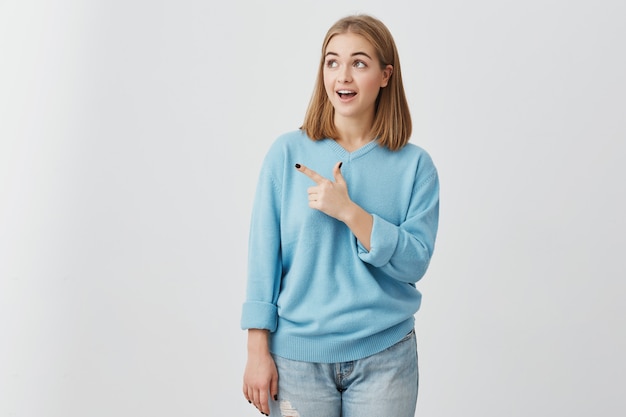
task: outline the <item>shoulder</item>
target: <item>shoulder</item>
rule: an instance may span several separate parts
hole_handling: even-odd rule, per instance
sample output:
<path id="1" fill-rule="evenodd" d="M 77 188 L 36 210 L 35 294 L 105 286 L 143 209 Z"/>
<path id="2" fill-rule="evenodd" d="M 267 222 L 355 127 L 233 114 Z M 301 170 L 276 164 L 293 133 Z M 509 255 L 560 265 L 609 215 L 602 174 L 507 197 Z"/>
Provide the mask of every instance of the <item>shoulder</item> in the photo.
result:
<path id="1" fill-rule="evenodd" d="M 277 137 L 272 144 L 271 148 L 281 148 L 279 149 L 290 148 L 306 145 L 308 143 L 312 141 L 306 134 L 303 130 L 298 129 L 284 133 Z"/>
<path id="2" fill-rule="evenodd" d="M 281 154 L 290 149 L 296 147 L 301 146 L 307 141 L 311 141 L 302 130 L 294 130 L 282 134 L 275 138 L 271 144 L 267 152 L 268 156 L 270 155 Z"/>
<path id="3" fill-rule="evenodd" d="M 310 153 L 310 147 L 314 145 L 315 141 L 311 140 L 303 130 L 293 130 L 279 135 L 271 144 L 264 157 L 263 166 L 267 169 L 280 171 L 287 164 L 289 164 L 294 155 Z"/>
<path id="4" fill-rule="evenodd" d="M 415 180 L 416 185 L 420 185 L 429 182 L 433 180 L 437 181 L 438 175 L 436 166 L 431 156 L 424 148 L 412 143 L 407 143 L 401 150 L 397 151 L 401 153 L 403 157 L 413 161 L 414 166 Z"/>
<path id="5" fill-rule="evenodd" d="M 287 156 L 304 150 L 305 151 L 315 144 L 315 141 L 309 138 L 304 131 L 298 129 L 284 133 L 278 136 L 269 147 L 265 158 L 266 162 L 281 160 L 281 161 L 288 157 Z"/>
<path id="6" fill-rule="evenodd" d="M 427 171 L 436 171 L 435 165 L 431 156 L 424 148 L 412 143 L 407 143 L 405 146 L 398 150 L 394 151 L 384 148 L 386 154 L 394 158 L 396 163 L 401 163 L 415 166 L 415 168 L 422 172 Z M 405 169 L 409 167 L 405 165 Z"/>
<path id="7" fill-rule="evenodd" d="M 410 156 L 418 158 L 432 162 L 432 159 L 429 153 L 423 148 L 413 143 L 408 142 L 401 150 L 397 152 L 404 152 Z"/>

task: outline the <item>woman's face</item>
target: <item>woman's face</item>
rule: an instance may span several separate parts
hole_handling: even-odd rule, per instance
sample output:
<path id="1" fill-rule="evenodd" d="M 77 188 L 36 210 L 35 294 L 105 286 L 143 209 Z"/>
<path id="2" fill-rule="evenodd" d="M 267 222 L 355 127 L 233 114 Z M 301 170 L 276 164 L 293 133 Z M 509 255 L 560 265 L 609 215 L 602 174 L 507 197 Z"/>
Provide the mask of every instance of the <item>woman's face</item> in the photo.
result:
<path id="1" fill-rule="evenodd" d="M 364 37 L 351 33 L 334 35 L 329 42 L 326 49 L 323 73 L 325 90 L 335 110 L 335 118 L 340 117 L 371 123 L 374 115 L 376 99 L 381 88 L 387 85 L 393 69 L 391 65 L 381 68 L 375 49 Z"/>

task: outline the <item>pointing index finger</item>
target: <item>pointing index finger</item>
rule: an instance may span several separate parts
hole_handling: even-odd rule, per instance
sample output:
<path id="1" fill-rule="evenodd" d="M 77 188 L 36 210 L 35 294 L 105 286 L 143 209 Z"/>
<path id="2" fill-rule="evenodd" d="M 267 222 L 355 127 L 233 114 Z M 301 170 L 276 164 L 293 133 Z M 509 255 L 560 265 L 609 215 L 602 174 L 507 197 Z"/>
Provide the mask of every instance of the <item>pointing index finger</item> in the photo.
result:
<path id="1" fill-rule="evenodd" d="M 304 174 L 314 181 L 316 184 L 320 184 L 325 178 L 320 175 L 316 172 L 303 165 L 299 164 L 295 164 L 296 169 Z"/>

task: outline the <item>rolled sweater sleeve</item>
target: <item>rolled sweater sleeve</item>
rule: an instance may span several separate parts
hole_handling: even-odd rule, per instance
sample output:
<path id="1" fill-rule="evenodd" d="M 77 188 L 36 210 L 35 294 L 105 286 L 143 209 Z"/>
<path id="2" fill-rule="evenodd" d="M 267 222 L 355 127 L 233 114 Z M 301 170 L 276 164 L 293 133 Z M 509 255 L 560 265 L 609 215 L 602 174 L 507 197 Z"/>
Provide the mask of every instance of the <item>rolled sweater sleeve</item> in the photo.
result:
<path id="1" fill-rule="evenodd" d="M 373 213 L 373 226 L 371 234 L 371 243 L 369 251 L 358 241 L 358 255 L 361 260 L 379 269 L 387 275 L 397 280 L 413 284 L 423 277 L 429 265 L 434 249 L 438 226 L 439 210 L 439 182 L 437 172 L 429 158 L 424 175 L 418 170 L 405 220 L 399 225 L 394 224 Z"/>
<path id="2" fill-rule="evenodd" d="M 248 275 L 246 299 L 242 307 L 241 324 L 242 329 L 258 328 L 276 331 L 278 316 L 276 304 L 279 292 L 282 266 L 280 250 L 280 189 L 267 166 L 263 166 L 261 170 L 254 201 L 250 228 L 248 250 Z"/>

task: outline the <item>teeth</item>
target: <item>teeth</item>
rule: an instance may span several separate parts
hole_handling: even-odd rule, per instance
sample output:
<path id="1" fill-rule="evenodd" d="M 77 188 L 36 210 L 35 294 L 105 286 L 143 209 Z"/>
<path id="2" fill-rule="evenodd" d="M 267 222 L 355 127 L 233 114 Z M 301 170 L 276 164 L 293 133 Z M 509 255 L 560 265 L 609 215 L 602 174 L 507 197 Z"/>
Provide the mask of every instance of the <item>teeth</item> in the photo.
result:
<path id="1" fill-rule="evenodd" d="M 341 94 L 350 94 L 355 92 L 348 90 L 347 90 L 339 90 L 338 93 Z"/>

